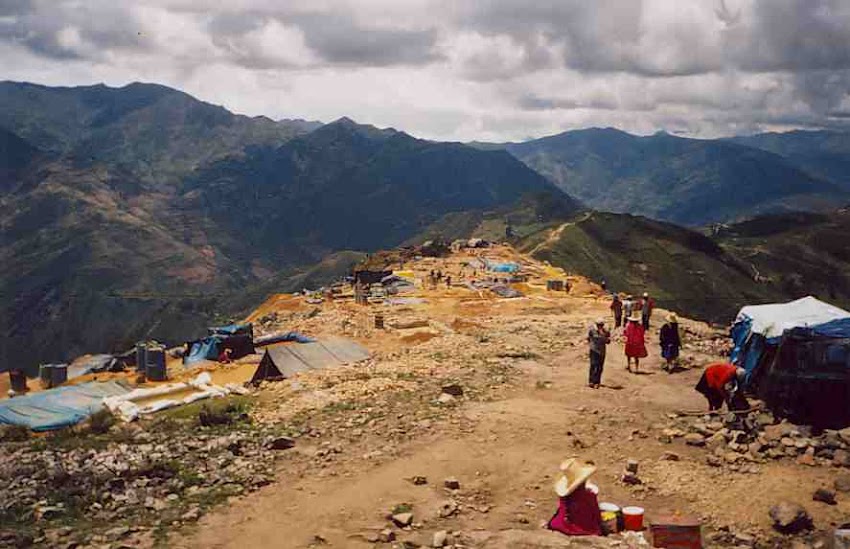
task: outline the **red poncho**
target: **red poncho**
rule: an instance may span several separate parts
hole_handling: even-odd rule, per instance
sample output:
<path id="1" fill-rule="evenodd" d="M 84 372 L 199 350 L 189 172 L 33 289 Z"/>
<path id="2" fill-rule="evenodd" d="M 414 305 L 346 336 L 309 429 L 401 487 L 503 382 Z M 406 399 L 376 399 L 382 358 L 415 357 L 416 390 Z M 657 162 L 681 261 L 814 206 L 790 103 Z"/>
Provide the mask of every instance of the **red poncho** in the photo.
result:
<path id="1" fill-rule="evenodd" d="M 730 363 L 715 363 L 708 366 L 705 371 L 705 377 L 708 387 L 725 394 L 725 385 L 736 377 L 737 367 Z"/>
<path id="2" fill-rule="evenodd" d="M 548 528 L 565 534 L 578 536 L 587 535 L 601 535 L 601 518 L 597 496 L 592 492 L 581 486 L 571 494 L 559 499 L 559 507 L 556 513 L 549 521 Z"/>
<path id="3" fill-rule="evenodd" d="M 624 331 L 625 341 L 625 353 L 628 358 L 645 358 L 648 354 L 645 343 L 644 329 L 638 322 L 628 322 Z"/>

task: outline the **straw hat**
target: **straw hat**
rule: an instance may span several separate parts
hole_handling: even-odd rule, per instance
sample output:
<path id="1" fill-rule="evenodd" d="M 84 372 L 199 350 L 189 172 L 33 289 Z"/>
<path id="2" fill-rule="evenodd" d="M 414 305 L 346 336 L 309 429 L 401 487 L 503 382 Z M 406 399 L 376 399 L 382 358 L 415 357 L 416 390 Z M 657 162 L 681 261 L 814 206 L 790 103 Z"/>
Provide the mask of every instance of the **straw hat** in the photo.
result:
<path id="1" fill-rule="evenodd" d="M 649 297 L 649 296 L 648 292 L 643 292 L 643 297 L 645 298 Z"/>
<path id="2" fill-rule="evenodd" d="M 586 463 L 578 461 L 576 458 L 565 460 L 560 466 L 561 473 L 554 486 L 556 494 L 561 497 L 565 497 L 571 494 L 589 478 L 596 471 L 595 467 Z"/>
<path id="3" fill-rule="evenodd" d="M 604 325 L 605 323 L 605 319 L 600 317 L 601 318 L 597 318 L 596 323 L 596 325 Z"/>
<path id="4" fill-rule="evenodd" d="M 672 312 L 667 315 L 667 321 L 671 323 L 678 323 L 678 316 L 674 313 Z"/>
<path id="5" fill-rule="evenodd" d="M 642 319 L 641 318 L 638 314 L 634 313 L 633 314 L 625 320 L 635 322 L 641 322 Z"/>

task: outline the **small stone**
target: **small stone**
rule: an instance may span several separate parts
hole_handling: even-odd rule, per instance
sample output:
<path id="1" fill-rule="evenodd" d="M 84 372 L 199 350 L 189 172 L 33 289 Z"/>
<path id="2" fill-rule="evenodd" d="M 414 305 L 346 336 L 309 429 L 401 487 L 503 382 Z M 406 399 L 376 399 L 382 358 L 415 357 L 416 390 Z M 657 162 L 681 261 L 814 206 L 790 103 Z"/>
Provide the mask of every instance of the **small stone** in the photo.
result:
<path id="1" fill-rule="evenodd" d="M 790 534 L 798 533 L 812 528 L 812 520 L 805 508 L 798 504 L 785 501 L 773 506 L 769 511 L 769 515 L 773 522 L 773 527 L 781 533 Z"/>
<path id="2" fill-rule="evenodd" d="M 427 479 L 425 476 L 421 476 L 417 475 L 418 476 L 415 476 L 410 479 L 411 483 L 418 486 L 425 485 L 427 484 Z"/>
<path id="3" fill-rule="evenodd" d="M 662 461 L 680 461 L 680 457 L 678 453 L 668 451 L 663 453 L 660 459 Z"/>
<path id="4" fill-rule="evenodd" d="M 454 397 L 460 397 L 464 395 L 464 391 L 462 387 L 458 384 L 451 384 L 442 387 L 442 393 L 448 394 Z"/>
<path id="5" fill-rule="evenodd" d="M 850 452 L 840 449 L 834 451 L 833 458 L 833 465 L 840 467 L 850 467 Z"/>
<path id="6" fill-rule="evenodd" d="M 460 482 L 454 477 L 450 477 L 444 480 L 444 484 L 445 488 L 452 490 L 460 490 Z"/>
<path id="7" fill-rule="evenodd" d="M 792 448 L 796 446 L 795 442 L 792 438 L 788 437 L 783 437 L 780 441 L 780 443 L 784 446 L 788 448 Z"/>
<path id="8" fill-rule="evenodd" d="M 458 512 L 458 506 L 456 502 L 452 500 L 444 502 L 440 509 L 439 514 L 441 518 L 446 518 L 450 517 L 454 515 Z"/>
<path id="9" fill-rule="evenodd" d="M 815 466 L 816 462 L 813 455 L 808 453 L 804 453 L 797 458 L 797 463 L 801 465 L 811 466 Z"/>
<path id="10" fill-rule="evenodd" d="M 437 548 L 441 548 L 445 546 L 447 542 L 448 536 L 448 531 L 439 531 L 434 533 L 432 541 L 432 547 Z"/>
<path id="11" fill-rule="evenodd" d="M 829 505 L 834 505 L 837 503 L 835 497 L 835 493 L 831 490 L 824 488 L 818 488 L 814 493 L 812 499 L 819 502 L 825 503 Z"/>
<path id="12" fill-rule="evenodd" d="M 716 467 L 717 467 L 721 466 L 723 462 L 721 458 L 717 455 L 711 454 L 706 457 L 706 463 L 711 466 Z"/>
<path id="13" fill-rule="evenodd" d="M 452 403 L 455 401 L 455 397 L 447 393 L 441 393 L 439 397 L 437 398 L 437 402 L 444 405 Z"/>
<path id="14" fill-rule="evenodd" d="M 413 519 L 413 514 L 409 512 L 405 512 L 392 515 L 391 520 L 399 527 L 404 527 L 408 526 L 412 523 Z"/>
<path id="15" fill-rule="evenodd" d="M 834 488 L 839 492 L 845 493 L 850 491 L 850 475 L 846 474 L 842 474 L 835 478 L 834 484 Z"/>
<path id="16" fill-rule="evenodd" d="M 378 541 L 385 543 L 390 543 L 396 540 L 396 535 L 394 531 L 390 529 L 383 529 L 378 535 Z"/>
<path id="17" fill-rule="evenodd" d="M 268 447 L 273 450 L 285 450 L 293 448 L 297 442 L 293 438 L 282 436 L 273 439 L 268 443 Z"/>
<path id="18" fill-rule="evenodd" d="M 694 446 L 705 446 L 706 442 L 705 437 L 697 433 L 688 433 L 684 438 L 687 445 Z"/>
<path id="19" fill-rule="evenodd" d="M 641 479 L 636 475 L 632 473 L 627 472 L 622 475 L 621 479 L 624 484 L 631 485 L 633 486 L 642 484 Z"/>
<path id="20" fill-rule="evenodd" d="M 628 459 L 626 465 L 626 471 L 635 475 L 637 475 L 639 467 L 639 463 L 638 461 L 633 459 Z"/>

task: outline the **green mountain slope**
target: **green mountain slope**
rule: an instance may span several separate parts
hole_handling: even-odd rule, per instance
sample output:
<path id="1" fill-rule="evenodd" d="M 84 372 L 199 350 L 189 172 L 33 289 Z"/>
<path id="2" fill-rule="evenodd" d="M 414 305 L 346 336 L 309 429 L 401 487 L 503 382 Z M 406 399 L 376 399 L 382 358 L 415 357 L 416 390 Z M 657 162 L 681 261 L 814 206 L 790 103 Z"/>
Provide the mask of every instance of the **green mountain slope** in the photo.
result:
<path id="1" fill-rule="evenodd" d="M 823 179 L 831 181 L 850 191 L 850 133 L 833 131 L 791 131 L 783 133 L 767 133 L 750 136 L 732 138 L 734 142 L 768 151 L 782 156 L 801 169 Z"/>
<path id="2" fill-rule="evenodd" d="M 848 196 L 838 185 L 810 176 L 779 155 L 727 141 L 686 139 L 664 134 L 640 137 L 612 129 L 590 129 L 570 132 L 527 142 L 507 145 L 507 150 L 531 167 L 557 184 L 561 189 L 596 209 L 642 215 L 683 225 L 696 226 L 748 217 L 762 213 L 828 207 Z"/>

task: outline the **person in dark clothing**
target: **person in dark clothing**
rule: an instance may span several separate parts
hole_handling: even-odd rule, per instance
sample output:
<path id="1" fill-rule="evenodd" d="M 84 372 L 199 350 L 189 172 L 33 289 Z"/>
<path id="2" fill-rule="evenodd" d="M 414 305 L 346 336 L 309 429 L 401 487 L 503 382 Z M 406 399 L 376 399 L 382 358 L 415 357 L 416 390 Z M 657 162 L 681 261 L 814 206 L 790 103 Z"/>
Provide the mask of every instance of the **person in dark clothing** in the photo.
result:
<path id="1" fill-rule="evenodd" d="M 605 328 L 604 323 L 604 319 L 598 319 L 595 326 L 589 329 L 588 336 L 590 365 L 588 386 L 592 388 L 599 388 L 601 385 L 601 377 L 603 371 L 607 344 L 610 343 L 610 334 Z"/>
<path id="2" fill-rule="evenodd" d="M 662 368 L 671 373 L 678 358 L 681 345 L 680 336 L 678 326 L 678 319 L 676 313 L 670 313 L 667 318 L 667 322 L 661 328 L 659 337 L 662 357 L 666 360 Z"/>
<path id="3" fill-rule="evenodd" d="M 619 294 L 614 293 L 610 307 L 614 317 L 614 327 L 618 328 L 622 325 L 623 313 L 623 302 L 620 298 Z"/>
<path id="4" fill-rule="evenodd" d="M 743 394 L 743 384 L 746 374 L 745 370 L 730 363 L 713 363 L 707 367 L 694 389 L 699 392 L 707 399 L 710 411 L 721 410 L 724 401 L 730 411 L 748 409 L 749 405 Z"/>

